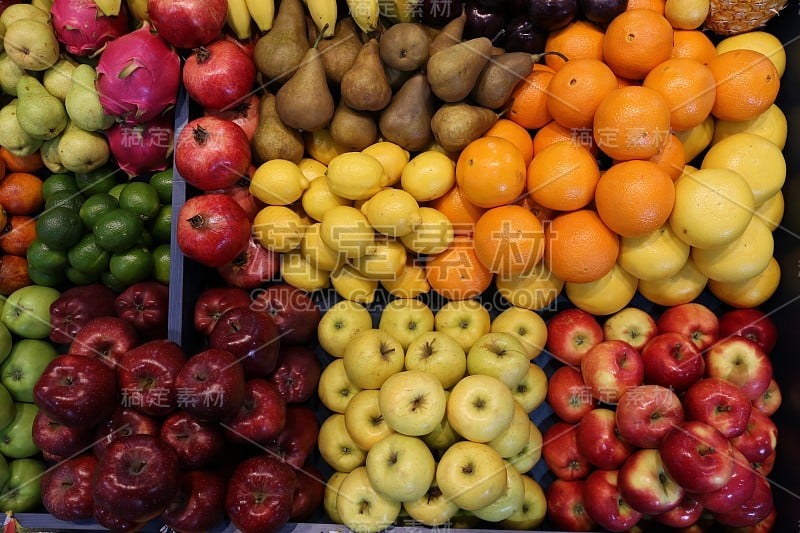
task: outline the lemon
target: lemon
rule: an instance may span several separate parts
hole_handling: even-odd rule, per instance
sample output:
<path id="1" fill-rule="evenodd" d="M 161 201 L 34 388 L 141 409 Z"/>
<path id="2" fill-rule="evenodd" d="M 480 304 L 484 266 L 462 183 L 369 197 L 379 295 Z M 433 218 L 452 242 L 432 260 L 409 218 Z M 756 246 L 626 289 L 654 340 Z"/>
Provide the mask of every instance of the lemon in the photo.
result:
<path id="1" fill-rule="evenodd" d="M 381 280 L 381 284 L 386 291 L 391 295 L 398 298 L 415 298 L 427 293 L 430 291 L 430 286 L 427 280 L 424 268 L 418 265 L 411 263 L 407 263 L 394 279 Z"/>
<path id="2" fill-rule="evenodd" d="M 639 280 L 622 268 L 618 263 L 608 273 L 596 280 L 588 283 L 577 283 L 567 282 L 564 287 L 568 298 L 575 306 L 591 314 L 600 316 L 609 315 L 615 313 L 628 305 L 636 293 Z"/>
<path id="3" fill-rule="evenodd" d="M 352 264 L 363 276 L 369 279 L 382 280 L 392 280 L 397 278 L 405 265 L 407 256 L 406 249 L 403 244 L 394 239 L 385 238 L 377 239 L 375 249 L 372 253 L 361 256 L 354 260 Z"/>
<path id="4" fill-rule="evenodd" d="M 321 221 L 325 213 L 330 209 L 337 206 L 352 206 L 353 201 L 334 194 L 330 189 L 328 182 L 327 177 L 323 176 L 313 180 L 303 194 L 301 200 L 302 207 L 308 216 L 317 221 Z"/>
<path id="5" fill-rule="evenodd" d="M 388 178 L 387 185 L 393 185 L 399 182 L 403 168 L 409 161 L 410 156 L 409 152 L 397 144 L 387 141 L 382 141 L 371 145 L 361 151 L 376 158 L 383 166 Z"/>
<path id="6" fill-rule="evenodd" d="M 692 249 L 692 255 L 693 261 L 699 270 L 711 280 L 729 283 L 741 282 L 753 277 L 763 271 L 768 265 L 773 256 L 774 248 L 774 241 L 771 231 L 759 218 L 754 216 L 747 228 L 739 237 L 729 244 L 717 248 L 701 249 Z"/>
<path id="7" fill-rule="evenodd" d="M 419 204 L 413 196 L 407 192 L 399 189 L 387 188 L 377 193 L 365 202 L 360 209 L 366 216 L 371 225 L 379 232 L 390 236 L 401 237 L 411 233 L 422 221 Z"/>
<path id="8" fill-rule="evenodd" d="M 368 279 L 361 274 L 351 264 L 345 263 L 330 274 L 330 280 L 337 293 L 343 298 L 358 303 L 365 304 L 369 304 L 374 301 L 378 283 L 377 280 Z"/>
<path id="9" fill-rule="evenodd" d="M 442 196 L 452 188 L 456 182 L 455 173 L 455 163 L 446 155 L 440 152 L 431 150 L 419 154 L 409 161 L 402 171 L 400 182 L 402 189 L 410 193 L 417 201 L 422 202 L 433 200 Z"/>
<path id="10" fill-rule="evenodd" d="M 335 142 L 332 137 L 328 128 L 325 128 L 311 132 L 304 132 L 303 139 L 306 153 L 316 160 L 324 165 L 328 165 L 331 160 L 338 155 L 349 151 L 346 147 Z"/>
<path id="11" fill-rule="evenodd" d="M 327 211 L 321 222 L 320 235 L 323 242 L 332 250 L 337 253 L 343 254 L 348 258 L 353 259 L 371 253 L 375 250 L 375 232 L 364 215 L 357 208 L 345 206 L 337 206 Z"/>
<path id="12" fill-rule="evenodd" d="M 786 175 L 786 163 L 780 148 L 763 137 L 750 133 L 737 133 L 726 138 L 711 147 L 702 161 L 701 169 L 710 168 L 724 168 L 735 171 L 745 179 L 753 192 L 754 205 L 758 206 L 781 189 L 785 181 Z"/>
<path id="13" fill-rule="evenodd" d="M 700 27 L 707 17 L 709 10 L 709 0 L 666 0 L 664 4 L 664 15 L 674 29 L 687 30 L 693 30 Z"/>
<path id="14" fill-rule="evenodd" d="M 283 280 L 288 284 L 300 289 L 308 291 L 313 291 L 325 288 L 330 285 L 330 272 L 316 268 L 303 258 L 301 253 L 296 251 L 292 252 L 281 254 L 280 272 Z"/>
<path id="15" fill-rule="evenodd" d="M 716 168 L 706 168 L 682 176 L 675 184 L 675 201 L 669 224 L 677 236 L 686 243 L 698 248 L 709 248 L 721 246 L 731 242 L 744 232 L 753 215 L 753 194 L 745 179 L 735 171 Z"/>
<path id="16" fill-rule="evenodd" d="M 716 144 L 725 138 L 738 133 L 750 133 L 762 136 L 783 150 L 786 145 L 788 124 L 786 116 L 783 112 L 777 105 L 773 104 L 768 109 L 758 116 L 750 120 L 742 121 L 730 121 L 716 120 L 712 144 Z"/>
<path id="17" fill-rule="evenodd" d="M 283 159 L 274 159 L 261 164 L 255 171 L 251 179 L 249 190 L 254 197 L 268 205 L 277 205 L 282 206 L 291 204 L 300 199 L 304 192 L 310 184 L 296 163 Z"/>
<path id="18" fill-rule="evenodd" d="M 329 162 L 326 174 L 331 191 L 341 197 L 353 200 L 363 200 L 371 197 L 383 188 L 389 180 L 381 163 L 371 155 L 360 152 L 349 152 L 337 156 Z"/>
<path id="19" fill-rule="evenodd" d="M 690 256 L 682 269 L 675 275 L 665 279 L 652 281 L 640 280 L 638 290 L 648 300 L 658 305 L 667 306 L 675 306 L 693 301 L 701 294 L 706 286 L 708 279 L 695 265 Z"/>
<path id="20" fill-rule="evenodd" d="M 742 282 L 728 283 L 709 280 L 708 285 L 710 292 L 724 303 L 737 308 L 749 308 L 758 307 L 769 299 L 775 292 L 780 282 L 781 270 L 777 261 L 773 258 L 764 271 L 754 277 Z"/>
<path id="21" fill-rule="evenodd" d="M 783 43 L 773 34 L 763 31 L 753 31 L 728 37 L 719 42 L 716 47 L 718 55 L 732 50 L 743 49 L 747 49 L 759 52 L 768 57 L 775 67 L 780 77 L 784 75 L 786 64 L 786 54 Z"/>
<path id="22" fill-rule="evenodd" d="M 303 174 L 310 183 L 317 178 L 325 175 L 326 167 L 327 166 L 312 158 L 302 158 L 297 164 Z"/>
<path id="23" fill-rule="evenodd" d="M 495 280 L 498 292 L 505 300 L 514 306 L 532 310 L 538 310 L 548 308 L 556 301 L 564 286 L 564 282 L 553 275 L 543 262 L 540 262 L 529 271 L 520 275 L 497 276 Z"/>
<path id="24" fill-rule="evenodd" d="M 625 237 L 621 239 L 618 261 L 621 267 L 636 278 L 646 280 L 655 280 L 667 278 L 676 274 L 683 268 L 689 256 L 690 246 L 677 237 L 669 224 L 665 224 L 660 228 L 649 234 L 639 237 Z"/>
<path id="25" fill-rule="evenodd" d="M 258 212 L 254 218 L 252 231 L 253 235 L 264 248 L 276 252 L 288 252 L 298 247 L 305 232 L 306 224 L 296 212 L 284 206 L 267 206 Z"/>
<path id="26" fill-rule="evenodd" d="M 418 253 L 427 254 L 431 255 L 440 253 L 447 249 L 454 239 L 454 230 L 451 222 L 448 217 L 434 208 L 423 207 L 418 210 L 422 218 L 421 222 L 409 233 L 401 237 L 401 242 L 411 251 Z"/>
<path id="27" fill-rule="evenodd" d="M 684 148 L 685 156 L 685 161 L 690 162 L 700 154 L 709 146 L 713 138 L 715 125 L 713 117 L 709 116 L 703 122 L 696 126 L 687 130 L 676 131 L 675 134 L 681 142 Z"/>
<path id="28" fill-rule="evenodd" d="M 301 241 L 299 250 L 305 260 L 312 266 L 325 271 L 333 271 L 345 258 L 331 249 L 322 241 L 320 233 L 321 223 L 316 223 L 308 226 Z"/>
<path id="29" fill-rule="evenodd" d="M 756 210 L 754 216 L 759 218 L 766 224 L 770 231 L 774 231 L 780 224 L 784 214 L 784 210 L 785 206 L 783 193 L 780 191 L 773 196 L 762 203 Z"/>

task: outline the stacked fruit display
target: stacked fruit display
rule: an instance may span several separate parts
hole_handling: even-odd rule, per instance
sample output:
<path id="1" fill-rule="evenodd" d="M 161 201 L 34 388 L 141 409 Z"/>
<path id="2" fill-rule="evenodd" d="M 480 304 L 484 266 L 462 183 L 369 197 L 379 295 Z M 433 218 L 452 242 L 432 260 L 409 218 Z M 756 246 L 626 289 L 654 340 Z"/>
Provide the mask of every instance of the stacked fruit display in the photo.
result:
<path id="1" fill-rule="evenodd" d="M 773 378 L 769 354 L 776 342 L 776 328 L 769 317 L 756 310 L 732 310 L 718 317 L 702 304 L 692 303 L 669 308 L 656 320 L 638 308 L 627 308 L 608 318 L 602 327 L 594 317 L 576 308 L 560 312 L 548 324 L 548 349 L 565 364 L 552 375 L 546 400 L 560 419 L 544 433 L 543 458 L 558 479 L 547 490 L 548 516 L 555 527 L 571 530 L 590 530 L 597 526 L 614 531 L 628 530 L 645 517 L 671 527 L 690 527 L 699 521 L 705 509 L 716 522 L 732 527 L 748 527 L 759 523 L 768 529 L 775 519 L 771 488 L 767 478 L 775 458 L 778 430 L 770 418 L 782 402 L 780 392 Z"/>

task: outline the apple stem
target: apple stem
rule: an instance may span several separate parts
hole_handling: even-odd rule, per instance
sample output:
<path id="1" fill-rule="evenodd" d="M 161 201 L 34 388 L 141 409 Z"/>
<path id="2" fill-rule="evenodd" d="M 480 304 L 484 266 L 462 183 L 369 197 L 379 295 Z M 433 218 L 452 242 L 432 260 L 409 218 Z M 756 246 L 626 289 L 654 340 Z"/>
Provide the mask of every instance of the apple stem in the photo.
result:
<path id="1" fill-rule="evenodd" d="M 714 448 L 710 446 L 706 446 L 708 447 L 703 447 L 698 450 L 698 452 L 701 456 L 705 456 L 711 454 L 715 452 Z"/>

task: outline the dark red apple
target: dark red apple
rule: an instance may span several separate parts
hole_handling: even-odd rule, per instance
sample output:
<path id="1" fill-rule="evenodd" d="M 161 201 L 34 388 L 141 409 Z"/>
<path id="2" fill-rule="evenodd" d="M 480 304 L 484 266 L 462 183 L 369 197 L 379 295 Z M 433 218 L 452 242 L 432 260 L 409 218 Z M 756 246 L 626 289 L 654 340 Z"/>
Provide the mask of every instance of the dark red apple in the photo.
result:
<path id="1" fill-rule="evenodd" d="M 771 473 L 774 466 L 775 461 L 777 452 L 773 452 L 763 460 L 758 462 L 751 462 L 751 466 L 755 472 L 763 476 L 767 476 Z"/>
<path id="2" fill-rule="evenodd" d="M 748 461 L 758 463 L 764 460 L 772 454 L 775 450 L 777 445 L 778 433 L 777 427 L 770 417 L 756 409 L 752 409 L 743 433 L 731 439 L 733 446 L 740 451 L 746 457 Z"/>
<path id="3" fill-rule="evenodd" d="M 256 68 L 253 59 L 246 54 L 243 49 L 232 42 L 224 39 L 218 39 L 204 46 L 195 48 L 185 61 L 182 76 L 183 83 L 189 96 L 206 110 L 215 111 L 232 109 L 249 97 L 256 77 Z"/>
<path id="4" fill-rule="evenodd" d="M 282 346 L 279 353 L 277 366 L 270 375 L 269 379 L 274 382 L 288 403 L 301 403 L 309 400 L 317 389 L 321 372 L 321 365 L 314 351 L 310 347 L 294 345 L 296 346 Z"/>
<path id="5" fill-rule="evenodd" d="M 644 366 L 644 376 L 646 382 L 672 388 L 677 391 L 683 391 L 702 377 L 705 369 L 705 362 L 699 350 L 687 337 L 679 333 L 668 332 L 657 335 L 646 344 L 641 353 Z"/>
<path id="6" fill-rule="evenodd" d="M 166 525 L 175 530 L 188 533 L 208 531 L 221 523 L 225 516 L 226 478 L 218 472 L 199 470 L 190 470 L 182 473 L 177 495 L 173 499 L 161 517 Z"/>
<path id="7" fill-rule="evenodd" d="M 554 528 L 566 531 L 591 531 L 597 526 L 586 511 L 585 506 L 583 492 L 585 481 L 581 480 L 569 481 L 557 479 L 551 483 L 546 492 L 547 510 L 547 516 Z"/>
<path id="8" fill-rule="evenodd" d="M 93 449 L 95 455 L 99 458 L 103 457 L 109 445 L 114 441 L 123 437 L 140 434 L 158 436 L 160 432 L 161 420 L 140 412 L 136 409 L 119 406 L 110 417 L 95 429 L 95 439 Z"/>
<path id="9" fill-rule="evenodd" d="M 623 498 L 632 508 L 641 513 L 647 515 L 661 514 L 679 505 L 685 494 L 685 490 L 673 480 L 665 470 L 658 449 L 641 449 L 634 453 L 619 470 L 618 485 Z"/>
<path id="10" fill-rule="evenodd" d="M 141 530 L 146 524 L 146 522 L 136 522 L 125 520 L 120 517 L 113 511 L 106 507 L 95 504 L 94 511 L 94 519 L 99 525 L 111 531 L 122 533 L 133 532 Z"/>
<path id="11" fill-rule="evenodd" d="M 775 346 L 778 334 L 777 328 L 770 316 L 755 308 L 746 308 L 727 311 L 719 317 L 720 339 L 735 335 L 744 337 L 758 344 L 767 354 L 771 353 Z"/>
<path id="12" fill-rule="evenodd" d="M 230 262 L 218 268 L 217 272 L 227 284 L 244 289 L 254 289 L 279 278 L 280 254 L 264 248 L 252 235 L 245 249 Z"/>
<path id="13" fill-rule="evenodd" d="M 195 303 L 193 317 L 195 329 L 201 334 L 205 336 L 210 335 L 219 318 L 228 310 L 235 307 L 251 306 L 251 299 L 249 293 L 239 288 L 233 287 L 215 287 L 203 289 L 200 293 Z"/>
<path id="14" fill-rule="evenodd" d="M 242 461 L 235 469 L 229 481 L 225 501 L 227 514 L 236 527 L 244 531 L 277 531 L 290 519 L 294 494 L 297 483 L 297 476 L 292 468 L 280 460 L 267 456 L 255 456 Z"/>
<path id="15" fill-rule="evenodd" d="M 603 528 L 612 531 L 625 531 L 636 525 L 643 515 L 631 507 L 622 496 L 618 484 L 619 470 L 595 470 L 586 479 L 584 485 L 584 505 L 589 516 Z"/>
<path id="16" fill-rule="evenodd" d="M 573 425 L 562 422 L 556 422 L 543 434 L 542 457 L 550 470 L 560 479 L 569 480 L 583 479 L 588 475 L 592 468 L 588 460 L 580 451 L 577 444 L 577 425 Z"/>
<path id="17" fill-rule="evenodd" d="M 255 378 L 246 382 L 244 399 L 239 410 L 226 427 L 226 434 L 231 441 L 261 444 L 267 444 L 278 436 L 286 424 L 287 418 L 287 407 L 285 401 L 274 384 L 264 379 Z"/>
<path id="18" fill-rule="evenodd" d="M 245 211 L 231 198 L 225 194 L 214 193 L 199 195 L 188 199 L 180 209 L 177 216 L 177 241 L 180 249 L 188 257 L 208 267 L 219 267 L 235 259 L 247 246 L 251 232 L 251 223 Z"/>
<path id="19" fill-rule="evenodd" d="M 701 421 L 714 427 L 728 439 L 741 435 L 745 431 L 751 410 L 751 405 L 741 389 L 729 381 L 718 378 L 708 378 L 699 381 L 690 387 L 686 392 L 683 402 L 685 407 L 687 418 Z"/>
<path id="20" fill-rule="evenodd" d="M 602 408 L 596 408 L 585 414 L 581 419 L 577 429 L 577 442 L 579 451 L 594 467 L 606 470 L 618 469 L 635 450 L 631 444 L 620 438 L 614 411 Z"/>
<path id="21" fill-rule="evenodd" d="M 734 336 L 721 340 L 713 345 L 705 354 L 706 364 L 706 376 L 711 377 L 716 377 L 728 380 L 741 388 L 749 400 L 757 400 L 767 388 L 772 377 L 772 364 L 766 353 L 754 342 L 742 337 Z"/>
<path id="22" fill-rule="evenodd" d="M 293 521 L 302 522 L 306 521 L 314 515 L 322 506 L 326 485 L 325 480 L 321 472 L 316 467 L 309 463 L 305 463 L 300 469 L 296 470 L 297 479 L 297 483 L 294 494 L 292 508 L 290 518 Z"/>
<path id="23" fill-rule="evenodd" d="M 198 420 L 186 412 L 180 410 L 166 418 L 161 426 L 160 439 L 170 445 L 176 453 L 181 467 L 187 469 L 199 469 L 210 465 L 222 452 L 225 446 L 224 432 L 219 425 Z"/>
<path id="24" fill-rule="evenodd" d="M 193 356 L 182 366 L 175 379 L 178 406 L 200 420 L 217 421 L 224 419 L 237 412 L 244 397 L 245 381 L 242 365 L 229 351 L 214 349 L 208 349 Z"/>
<path id="25" fill-rule="evenodd" d="M 139 344 L 139 335 L 132 323 L 115 316 L 95 318 L 88 322 L 77 334 L 67 350 L 71 354 L 98 358 L 111 368 L 115 369 L 118 361 L 121 356 Z"/>
<path id="26" fill-rule="evenodd" d="M 68 344 L 72 342 L 75 336 L 91 319 L 102 316 L 111 316 L 115 315 L 114 301 L 116 294 L 104 285 L 98 283 L 88 285 L 73 287 L 63 292 L 50 306 L 50 321 L 51 327 L 49 336 L 50 340 L 57 344 Z"/>
<path id="27" fill-rule="evenodd" d="M 658 331 L 662 333 L 669 332 L 680 333 L 689 339 L 701 353 L 719 339 L 719 321 L 714 312 L 704 305 L 694 302 L 689 303 L 682 304 L 666 309 L 657 322 Z"/>
<path id="28" fill-rule="evenodd" d="M 759 397 L 751 402 L 753 408 L 758 409 L 768 416 L 772 416 L 779 408 L 782 402 L 782 395 L 777 383 L 773 378 L 767 388 Z"/>
<path id="29" fill-rule="evenodd" d="M 278 327 L 282 341 L 288 344 L 306 344 L 315 338 L 317 326 L 321 318 L 320 310 L 305 291 L 286 284 L 276 284 L 258 292 L 254 297 L 254 308 L 263 311 L 269 315 Z"/>
<path id="30" fill-rule="evenodd" d="M 635 447 L 644 448 L 657 448 L 666 434 L 683 421 L 684 417 L 683 407 L 677 395 L 670 389 L 656 385 L 641 385 L 627 389 L 620 399 L 616 411 L 616 424 L 621 437 Z"/>
<path id="31" fill-rule="evenodd" d="M 246 377 L 267 377 L 275 369 L 281 343 L 278 328 L 272 320 L 264 313 L 248 307 L 238 307 L 227 310 L 220 318 L 209 337 L 209 347 L 228 351 L 240 361 Z"/>
<path id="32" fill-rule="evenodd" d="M 685 496 L 677 506 L 664 513 L 658 514 L 653 516 L 654 520 L 659 523 L 674 528 L 689 528 L 698 523 L 703 513 L 703 507 L 697 500 L 690 496 Z M 698 531 L 705 531 L 705 529 L 701 529 Z M 690 531 L 685 529 L 686 533 Z"/>
<path id="33" fill-rule="evenodd" d="M 44 411 L 39 410 L 34 419 L 32 430 L 33 443 L 41 450 L 56 456 L 70 457 L 92 446 L 92 432 L 91 428 L 80 429 L 65 425 L 48 416 Z"/>
<path id="34" fill-rule="evenodd" d="M 189 49 L 208 44 L 219 37 L 227 19 L 227 2 L 220 0 L 184 0 L 177 2 L 170 0 L 149 0 L 147 4 L 149 17 L 153 25 L 166 42 L 176 47 Z"/>
<path id="35" fill-rule="evenodd" d="M 602 341 L 594 346 L 583 356 L 581 363 L 581 374 L 585 383 L 591 390 L 592 396 L 602 402 L 615 404 L 628 388 L 643 384 L 644 370 L 641 356 L 637 350 L 624 341 L 616 340 Z"/>
<path id="36" fill-rule="evenodd" d="M 570 308 L 559 312 L 549 320 L 547 326 L 548 332 L 546 346 L 547 350 L 557 359 L 566 364 L 576 366 L 580 366 L 582 358 L 591 347 L 603 341 L 603 329 L 597 320 L 591 314 L 576 308 Z"/>
<path id="37" fill-rule="evenodd" d="M 600 403 L 592 396 L 591 390 L 584 381 L 579 370 L 569 366 L 565 366 L 557 369 L 550 378 L 546 395 L 547 402 L 559 418 L 568 423 L 577 423 L 584 416 Z"/>
<path id="38" fill-rule="evenodd" d="M 706 509 L 711 512 L 724 513 L 729 512 L 738 507 L 751 497 L 755 490 L 757 473 L 752 469 L 749 461 L 735 448 L 733 452 L 734 470 L 730 479 L 722 488 L 706 493 L 696 494 L 695 498 Z"/>
<path id="39" fill-rule="evenodd" d="M 316 444 L 319 428 L 315 413 L 312 409 L 302 406 L 289 406 L 286 411 L 286 421 L 284 427 L 269 447 L 275 452 L 275 456 L 280 458 L 295 468 L 300 468 L 308 459 Z"/>
<path id="40" fill-rule="evenodd" d="M 130 322 L 143 336 L 153 339 L 167 337 L 167 328 L 169 308 L 169 289 L 167 285 L 154 281 L 144 281 L 132 285 L 117 296 L 115 303 L 116 312 L 119 317 Z"/>
<path id="41" fill-rule="evenodd" d="M 177 408 L 177 392 L 175 386 L 175 379 L 186 360 L 183 350 L 177 343 L 163 339 L 146 342 L 123 355 L 119 362 L 117 372 L 123 405 L 153 416 L 164 416 Z"/>
<path id="42" fill-rule="evenodd" d="M 686 421 L 671 430 L 662 440 L 659 450 L 666 471 L 674 480 L 688 491 L 695 493 L 712 492 L 722 487 L 729 481 L 734 469 L 731 444 L 722 434 L 710 425 L 697 421 Z"/>
<path id="43" fill-rule="evenodd" d="M 713 513 L 715 520 L 723 525 L 731 527 L 743 527 L 754 526 L 768 517 L 774 507 L 770 483 L 764 476 L 756 475 L 755 488 L 753 494 L 741 504 L 729 512 L 723 513 Z"/>
<path id="44" fill-rule="evenodd" d="M 91 454 L 84 454 L 59 463 L 45 472 L 41 479 L 42 502 L 48 513 L 60 520 L 72 521 L 92 518 L 94 513 L 94 505 L 92 491 L 94 474 L 98 463 L 97 458 Z"/>
<path id="45" fill-rule="evenodd" d="M 251 162 L 251 149 L 250 142 L 242 128 L 231 121 L 213 116 L 202 116 L 192 120 L 181 130 L 176 139 L 175 164 L 177 170 L 189 184 L 204 191 L 223 189 L 234 185 L 242 178 L 247 176 L 248 168 Z M 232 202 L 233 200 L 226 196 Z"/>

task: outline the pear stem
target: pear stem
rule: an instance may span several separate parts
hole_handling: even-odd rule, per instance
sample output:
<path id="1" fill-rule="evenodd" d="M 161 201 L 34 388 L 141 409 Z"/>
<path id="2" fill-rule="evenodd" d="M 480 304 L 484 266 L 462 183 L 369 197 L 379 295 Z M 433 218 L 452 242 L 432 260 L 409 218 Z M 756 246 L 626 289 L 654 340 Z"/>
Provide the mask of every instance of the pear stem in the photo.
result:
<path id="1" fill-rule="evenodd" d="M 537 54 L 532 54 L 533 62 L 536 63 L 540 62 L 543 58 L 549 55 L 555 55 L 559 57 L 567 63 L 570 59 L 564 54 L 560 52 L 556 51 L 547 51 Z"/>
<path id="2" fill-rule="evenodd" d="M 319 44 L 325 33 L 329 27 L 329 23 L 326 23 L 321 30 L 316 38 L 315 42 L 314 43 L 313 48 L 317 49 Z"/>

